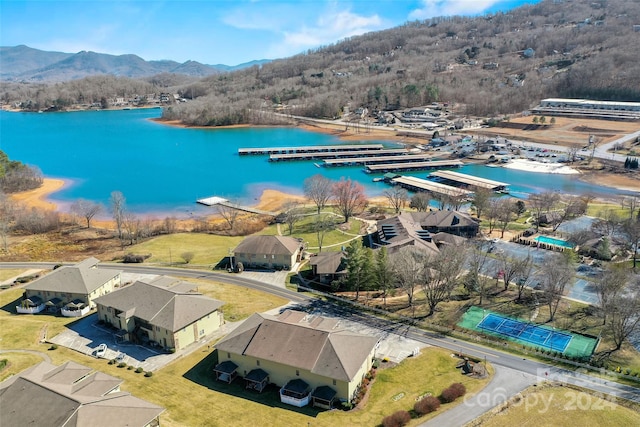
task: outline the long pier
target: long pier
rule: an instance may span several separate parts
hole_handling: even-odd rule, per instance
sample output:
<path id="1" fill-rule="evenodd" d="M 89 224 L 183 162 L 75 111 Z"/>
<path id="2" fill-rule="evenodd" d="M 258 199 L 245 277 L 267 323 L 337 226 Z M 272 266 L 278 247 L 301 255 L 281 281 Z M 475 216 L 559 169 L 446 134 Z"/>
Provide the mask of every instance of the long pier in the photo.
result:
<path id="1" fill-rule="evenodd" d="M 359 144 L 355 145 L 334 145 L 312 146 L 273 147 L 253 148 L 238 148 L 238 155 L 253 155 L 276 154 L 301 153 L 326 152 L 347 151 L 357 151 L 380 150 L 385 147 L 381 144 Z"/>
<path id="2" fill-rule="evenodd" d="M 371 173 L 378 173 L 394 171 L 401 171 L 422 170 L 451 167 L 462 167 L 463 163 L 459 160 L 437 160 L 433 161 L 418 162 L 404 163 L 395 163 L 372 165 L 367 165 L 364 172 Z"/>
<path id="3" fill-rule="evenodd" d="M 323 165 L 328 167 L 332 166 L 369 165 L 375 164 L 390 163 L 390 162 L 399 163 L 418 162 L 430 160 L 436 156 L 431 154 L 408 154 L 400 156 L 363 156 L 354 158 L 350 158 L 328 159 L 323 161 Z"/>
<path id="4" fill-rule="evenodd" d="M 238 204 L 232 203 L 228 200 L 220 197 L 212 196 L 205 198 L 197 199 L 196 202 L 203 205 L 212 207 L 218 205 L 242 211 L 261 215 L 274 216 L 274 217 L 278 215 L 278 213 L 267 211 L 262 210 L 251 207 Z"/>
<path id="5" fill-rule="evenodd" d="M 349 151 L 318 152 L 302 153 L 270 154 L 269 161 L 303 160 L 321 159 L 330 158 L 328 159 L 341 158 L 355 158 L 363 156 L 375 155 L 400 156 L 407 155 L 410 151 L 406 149 L 384 149 L 379 150 Z"/>

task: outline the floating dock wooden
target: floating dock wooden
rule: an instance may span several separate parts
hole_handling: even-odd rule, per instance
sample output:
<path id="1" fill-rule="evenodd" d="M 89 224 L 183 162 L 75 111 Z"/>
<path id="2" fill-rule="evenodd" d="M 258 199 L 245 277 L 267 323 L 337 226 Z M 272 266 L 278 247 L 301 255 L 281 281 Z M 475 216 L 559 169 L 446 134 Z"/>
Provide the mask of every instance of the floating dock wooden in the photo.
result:
<path id="1" fill-rule="evenodd" d="M 331 158 L 329 159 L 340 158 L 355 158 L 363 156 L 379 155 L 396 156 L 401 156 L 406 155 L 410 152 L 406 149 L 389 149 L 385 150 L 381 149 L 381 150 L 347 151 L 321 152 L 301 153 L 271 154 L 269 158 L 270 161 L 304 160 L 322 159 Z"/>
<path id="2" fill-rule="evenodd" d="M 412 191 L 424 191 L 456 197 L 470 197 L 474 192 L 456 187 L 450 186 L 419 178 L 410 176 L 401 176 L 392 179 L 391 183 L 399 185 Z"/>
<path id="3" fill-rule="evenodd" d="M 323 161 L 324 166 L 340 166 L 363 165 L 382 164 L 392 162 L 397 163 L 418 162 L 430 160 L 435 157 L 435 155 L 429 154 L 405 154 L 407 155 L 395 156 L 370 156 L 368 155 L 354 158 L 350 158 L 328 159 Z"/>
<path id="4" fill-rule="evenodd" d="M 203 205 L 212 207 L 218 205 L 242 211 L 261 215 L 276 216 L 278 215 L 278 213 L 266 211 L 247 206 L 232 203 L 228 200 L 220 197 L 214 196 L 198 199 L 197 198 L 196 202 Z"/>
<path id="5" fill-rule="evenodd" d="M 429 178 L 437 178 L 446 184 L 451 183 L 458 187 L 467 187 L 473 190 L 479 189 L 480 188 L 495 191 L 505 191 L 509 184 L 462 173 L 451 171 L 437 171 L 429 174 Z"/>
<path id="6" fill-rule="evenodd" d="M 371 173 L 380 173 L 394 171 L 426 170 L 430 169 L 452 167 L 460 167 L 464 164 L 459 160 L 435 160 L 435 161 L 400 163 L 395 163 L 372 165 L 367 165 L 364 172 Z"/>
<path id="7" fill-rule="evenodd" d="M 253 155 L 276 154 L 301 153 L 326 152 L 345 151 L 357 151 L 380 150 L 385 147 L 381 144 L 359 144 L 355 145 L 335 145 L 313 146 L 272 147 L 256 148 L 238 148 L 238 155 Z"/>

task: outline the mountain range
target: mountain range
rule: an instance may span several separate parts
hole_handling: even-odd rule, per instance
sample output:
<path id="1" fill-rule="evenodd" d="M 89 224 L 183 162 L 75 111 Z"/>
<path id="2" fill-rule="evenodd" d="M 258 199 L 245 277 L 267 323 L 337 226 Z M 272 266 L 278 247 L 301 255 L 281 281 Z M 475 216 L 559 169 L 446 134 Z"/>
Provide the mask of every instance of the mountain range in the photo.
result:
<path id="1" fill-rule="evenodd" d="M 134 54 L 114 55 L 85 51 L 74 53 L 55 52 L 38 50 L 24 45 L 9 47 L 0 47 L 0 81 L 52 82 L 60 82 L 98 75 L 110 75 L 134 78 L 147 77 L 164 73 L 180 74 L 195 77 L 203 77 L 223 72 L 232 71 L 268 62 L 268 60 L 259 60 L 232 66 L 220 64 L 214 65 L 203 64 L 196 61 L 188 61 L 181 63 L 170 60 L 147 61 Z"/>

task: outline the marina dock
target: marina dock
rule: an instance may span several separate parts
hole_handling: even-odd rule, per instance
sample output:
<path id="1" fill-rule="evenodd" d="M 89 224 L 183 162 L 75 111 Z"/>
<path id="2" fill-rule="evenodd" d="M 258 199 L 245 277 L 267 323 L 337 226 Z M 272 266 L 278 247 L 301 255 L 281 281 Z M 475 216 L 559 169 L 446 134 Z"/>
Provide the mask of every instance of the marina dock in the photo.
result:
<path id="1" fill-rule="evenodd" d="M 393 171 L 400 171 L 423 170 L 439 168 L 450 168 L 463 166 L 463 163 L 459 160 L 437 160 L 433 161 L 416 162 L 404 163 L 395 163 L 371 165 L 367 165 L 364 172 L 371 173 L 381 173 Z"/>
<path id="2" fill-rule="evenodd" d="M 357 151 L 380 150 L 385 147 L 381 144 L 357 144 L 353 145 L 334 145 L 312 146 L 275 147 L 253 148 L 238 148 L 238 155 L 252 155 L 302 153 L 327 152 L 346 151 Z"/>
<path id="3" fill-rule="evenodd" d="M 496 191 L 505 191 L 509 184 L 466 174 L 450 171 L 437 171 L 429 174 L 429 178 L 438 178 L 434 181 L 452 185 L 463 188 L 468 188 L 474 191 L 481 188 Z"/>
<path id="4" fill-rule="evenodd" d="M 265 211 L 251 207 L 232 203 L 228 200 L 220 197 L 214 196 L 198 199 L 197 198 L 196 202 L 203 205 L 212 207 L 218 205 L 242 211 L 261 215 L 276 216 L 279 214 L 274 212 Z"/>
<path id="5" fill-rule="evenodd" d="M 469 197 L 473 194 L 471 191 L 423 179 L 410 176 L 400 176 L 393 179 L 390 181 L 412 191 L 425 191 L 433 193 L 456 197 Z"/>
<path id="6" fill-rule="evenodd" d="M 371 156 L 367 155 L 359 157 L 351 158 L 328 159 L 323 161 L 323 165 L 328 167 L 333 166 L 369 165 L 372 164 L 380 164 L 392 162 L 397 163 L 418 162 L 432 159 L 436 155 L 426 154 L 405 154 L 407 155 L 383 156 Z"/>
<path id="7" fill-rule="evenodd" d="M 268 161 L 303 160 L 324 159 L 351 158 L 355 158 L 363 156 L 372 156 L 385 155 L 393 157 L 396 156 L 401 156 L 409 154 L 408 149 L 381 149 L 381 150 L 347 151 L 320 152 L 302 153 L 271 154 Z"/>

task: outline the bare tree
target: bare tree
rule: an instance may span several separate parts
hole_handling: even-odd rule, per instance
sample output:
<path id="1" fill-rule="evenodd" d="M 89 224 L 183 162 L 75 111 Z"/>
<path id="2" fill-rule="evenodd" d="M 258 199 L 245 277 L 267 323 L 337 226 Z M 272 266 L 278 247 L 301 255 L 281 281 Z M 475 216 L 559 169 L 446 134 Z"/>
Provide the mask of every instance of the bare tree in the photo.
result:
<path id="1" fill-rule="evenodd" d="M 489 281 L 485 275 L 487 264 L 489 244 L 487 241 L 479 240 L 467 249 L 467 273 L 464 278 L 464 285 L 470 293 L 479 295 L 479 305 L 482 305 L 483 299 L 486 295 L 488 291 Z"/>
<path id="2" fill-rule="evenodd" d="M 473 206 L 475 207 L 477 218 L 480 218 L 483 211 L 488 207 L 492 194 L 491 190 L 484 188 L 478 188 L 474 193 L 472 201 Z"/>
<path id="3" fill-rule="evenodd" d="M 419 211 L 419 212 L 423 212 L 428 210 L 430 205 L 431 198 L 427 192 L 418 192 L 410 199 L 410 207 Z"/>
<path id="4" fill-rule="evenodd" d="M 142 224 L 141 220 L 134 214 L 130 212 L 126 212 L 122 220 L 123 232 L 122 240 L 127 239 L 129 240 L 129 244 L 132 245 L 138 242 L 140 235 Z M 124 243 L 121 244 L 124 246 Z"/>
<path id="5" fill-rule="evenodd" d="M 303 185 L 303 189 L 305 197 L 310 200 L 316 205 L 318 215 L 321 211 L 326 205 L 332 196 L 333 186 L 333 182 L 329 179 L 320 174 L 316 174 L 304 180 Z"/>
<path id="6" fill-rule="evenodd" d="M 88 200 L 83 199 L 79 199 L 71 205 L 71 211 L 76 214 L 81 216 L 85 219 L 87 224 L 87 228 L 90 228 L 90 223 L 93 218 L 103 210 L 103 208 L 101 204 Z"/>
<path id="7" fill-rule="evenodd" d="M 362 211 L 366 207 L 368 202 L 364 192 L 364 187 L 360 184 L 354 181 L 350 179 L 342 179 L 339 181 L 334 183 L 332 187 L 332 195 L 335 201 L 337 210 L 344 216 L 345 223 L 355 214 Z"/>
<path id="8" fill-rule="evenodd" d="M 119 238 L 122 239 L 122 230 L 124 218 L 126 210 L 126 200 L 122 192 L 118 191 L 112 191 L 110 198 L 110 202 L 112 214 L 115 221 L 118 235 Z"/>
<path id="9" fill-rule="evenodd" d="M 636 218 L 630 218 L 623 223 L 621 231 L 624 233 L 630 246 L 633 262 L 633 269 L 636 269 L 637 258 L 640 241 L 640 220 Z"/>
<path id="10" fill-rule="evenodd" d="M 335 220 L 333 215 L 318 215 L 313 225 L 314 231 L 315 231 L 318 243 L 319 251 L 320 252 L 322 251 L 323 243 L 326 234 L 333 230 L 335 227 Z"/>
<path id="11" fill-rule="evenodd" d="M 515 211 L 515 207 L 513 203 L 508 198 L 502 198 L 497 200 L 497 219 L 500 225 L 501 238 L 504 238 L 504 234 L 508 227 L 510 223 L 514 220 L 516 215 Z"/>
<path id="12" fill-rule="evenodd" d="M 226 221 L 229 226 L 229 228 L 232 232 L 234 230 L 235 224 L 240 213 L 240 210 L 235 208 L 232 204 L 217 204 L 216 209 L 217 213 Z"/>
<path id="13" fill-rule="evenodd" d="M 8 250 L 8 239 L 11 228 L 11 221 L 13 221 L 14 215 L 14 205 L 12 201 L 6 196 L 2 190 L 0 190 L 0 238 L 4 251 L 7 252 Z"/>
<path id="14" fill-rule="evenodd" d="M 640 199 L 636 196 L 630 196 L 626 197 L 623 197 L 622 202 L 622 207 L 628 207 L 629 209 L 629 218 L 633 218 L 636 210 L 640 204 Z"/>
<path id="15" fill-rule="evenodd" d="M 449 298 L 463 269 L 466 256 L 465 252 L 462 248 L 454 246 L 444 246 L 439 252 L 431 255 L 425 255 L 423 273 L 423 278 L 421 286 L 425 296 L 425 300 L 429 308 L 428 316 L 432 315 L 439 303 Z"/>
<path id="16" fill-rule="evenodd" d="M 531 279 L 533 276 L 533 270 L 534 266 L 533 259 L 528 253 L 527 257 L 520 259 L 516 261 L 517 265 L 516 273 L 513 278 L 514 278 L 517 288 L 518 292 L 517 301 L 521 301 L 524 291 L 530 284 Z"/>
<path id="17" fill-rule="evenodd" d="M 610 332 L 615 345 L 615 350 L 619 350 L 626 339 L 635 334 L 640 328 L 640 291 L 636 290 L 623 294 L 616 295 L 610 302 L 612 307 L 609 316 L 610 320 L 608 324 L 608 328 Z"/>
<path id="18" fill-rule="evenodd" d="M 624 290 L 625 286 L 629 283 L 631 276 L 628 270 L 625 270 L 621 268 L 613 268 L 613 266 L 608 266 L 594 281 L 594 286 L 598 295 L 599 304 L 603 317 L 603 325 L 606 324 L 607 319 L 615 308 L 615 304 L 618 302 L 617 298 Z"/>
<path id="19" fill-rule="evenodd" d="M 586 212 L 588 205 L 587 199 L 582 197 L 572 196 L 566 196 L 562 198 L 561 208 L 553 222 L 553 231 L 556 231 L 565 221 L 584 214 Z"/>
<path id="20" fill-rule="evenodd" d="M 394 186 L 384 191 L 383 194 L 387 199 L 389 203 L 394 210 L 397 215 L 403 207 L 404 208 L 408 200 L 408 193 L 405 189 L 398 186 Z"/>
<path id="21" fill-rule="evenodd" d="M 180 255 L 183 260 L 186 263 L 184 264 L 188 264 L 192 261 L 195 256 L 195 255 L 193 252 L 189 251 L 185 252 L 184 252 Z"/>
<path id="22" fill-rule="evenodd" d="M 419 250 L 411 246 L 406 246 L 391 255 L 390 257 L 395 275 L 396 284 L 407 293 L 409 306 L 413 308 L 414 302 L 414 297 L 416 288 L 422 280 L 422 272 L 424 265 L 425 252 Z"/>
<path id="23" fill-rule="evenodd" d="M 288 229 L 288 234 L 291 235 L 295 224 L 299 222 L 302 218 L 300 206 L 299 202 L 293 201 L 287 201 L 283 207 L 283 217 L 284 221 L 287 225 Z"/>
<path id="24" fill-rule="evenodd" d="M 574 277 L 574 269 L 568 256 L 556 256 L 548 263 L 545 266 L 541 284 L 544 297 L 549 308 L 550 316 L 549 321 L 553 321 L 558 307 L 564 293 L 566 287 Z"/>
<path id="25" fill-rule="evenodd" d="M 546 192 L 538 193 L 529 195 L 528 202 L 532 211 L 533 211 L 536 222 L 536 231 L 538 230 L 541 216 L 543 212 L 549 212 L 553 208 L 560 198 L 559 194 L 554 192 L 548 191 Z"/>
<path id="26" fill-rule="evenodd" d="M 591 225 L 591 230 L 596 233 L 600 235 L 609 236 L 613 236 L 618 230 L 621 227 L 622 223 L 621 219 L 617 212 L 613 209 L 608 208 L 602 210 L 598 212 L 598 218 L 593 221 Z"/>
<path id="27" fill-rule="evenodd" d="M 591 153 L 589 158 L 589 162 L 593 161 L 597 147 L 602 143 L 603 139 L 602 137 L 597 137 L 594 135 L 590 135 L 590 137 L 589 141 L 591 149 Z"/>
<path id="28" fill-rule="evenodd" d="M 577 159 L 577 155 L 579 150 L 579 146 L 572 146 L 567 149 L 567 159 L 569 163 L 574 163 Z"/>

